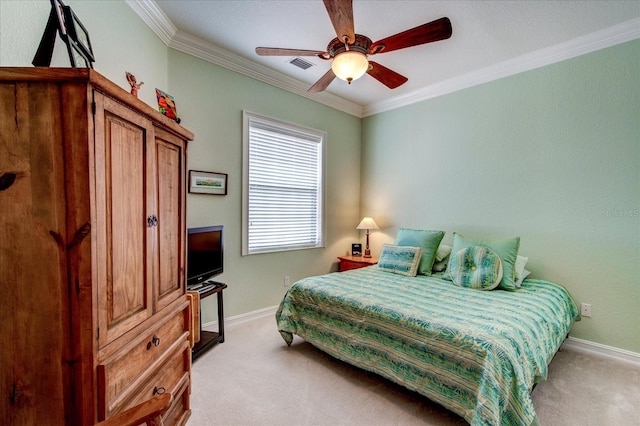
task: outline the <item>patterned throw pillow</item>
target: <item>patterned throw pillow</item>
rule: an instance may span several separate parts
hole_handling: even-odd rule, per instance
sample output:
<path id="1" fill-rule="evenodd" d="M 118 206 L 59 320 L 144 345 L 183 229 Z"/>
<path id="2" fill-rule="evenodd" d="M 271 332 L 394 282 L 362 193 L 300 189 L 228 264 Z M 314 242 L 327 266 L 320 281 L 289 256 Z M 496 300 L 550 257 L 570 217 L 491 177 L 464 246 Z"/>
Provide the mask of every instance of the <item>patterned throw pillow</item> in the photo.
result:
<path id="1" fill-rule="evenodd" d="M 497 287 L 503 276 L 503 271 L 501 259 L 493 250 L 483 246 L 470 246 L 460 250 L 451 257 L 449 266 L 452 279 L 455 284 L 462 287 L 481 290 L 491 290 Z"/>
<path id="2" fill-rule="evenodd" d="M 398 246 L 384 243 L 378 263 L 378 268 L 384 271 L 412 277 L 416 276 L 417 269 L 420 262 L 422 251 L 421 247 L 402 246 Z"/>
<path id="3" fill-rule="evenodd" d="M 520 241 L 519 237 L 508 239 L 493 240 L 485 239 L 469 238 L 454 232 L 452 253 L 449 262 L 451 261 L 453 254 L 466 247 L 473 246 L 483 246 L 489 248 L 497 253 L 501 260 L 503 269 L 503 276 L 498 285 L 501 289 L 510 290 L 516 290 L 517 288 L 514 281 L 515 277 L 515 264 L 519 249 Z M 450 272 L 446 270 L 442 278 L 452 280 Z M 448 270 L 451 266 L 450 262 L 447 268 Z"/>

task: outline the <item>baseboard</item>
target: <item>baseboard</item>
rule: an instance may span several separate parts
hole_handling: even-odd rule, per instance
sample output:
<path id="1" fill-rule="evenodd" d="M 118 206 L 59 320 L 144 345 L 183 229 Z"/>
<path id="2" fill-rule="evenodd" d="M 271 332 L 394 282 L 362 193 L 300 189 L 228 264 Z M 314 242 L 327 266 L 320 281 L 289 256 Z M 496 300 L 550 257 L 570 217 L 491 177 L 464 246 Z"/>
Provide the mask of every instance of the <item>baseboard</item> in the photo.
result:
<path id="1" fill-rule="evenodd" d="M 584 353 L 590 355 L 608 359 L 619 362 L 630 363 L 637 367 L 640 367 L 640 354 L 622 349 L 617 348 L 589 341 L 573 337 L 570 336 L 563 344 L 562 348 Z"/>
<path id="2" fill-rule="evenodd" d="M 640 368 L 640 354 L 633 352 L 577 338 L 571 336 L 561 345 L 565 349 L 572 350 L 579 352 L 620 362 L 630 363 Z M 270 316 L 275 316 L 278 306 L 272 306 L 243 314 L 225 318 L 225 326 L 228 328 L 254 320 Z M 209 323 L 203 324 L 203 328 L 212 327 L 217 327 L 217 320 Z"/>
<path id="3" fill-rule="evenodd" d="M 242 314 L 225 318 L 225 329 L 254 320 L 264 318 L 270 316 L 274 317 L 274 324 L 275 322 L 275 316 L 278 306 L 273 306 Z M 216 330 L 217 326 L 217 321 L 210 322 L 202 324 L 204 330 L 210 327 Z"/>

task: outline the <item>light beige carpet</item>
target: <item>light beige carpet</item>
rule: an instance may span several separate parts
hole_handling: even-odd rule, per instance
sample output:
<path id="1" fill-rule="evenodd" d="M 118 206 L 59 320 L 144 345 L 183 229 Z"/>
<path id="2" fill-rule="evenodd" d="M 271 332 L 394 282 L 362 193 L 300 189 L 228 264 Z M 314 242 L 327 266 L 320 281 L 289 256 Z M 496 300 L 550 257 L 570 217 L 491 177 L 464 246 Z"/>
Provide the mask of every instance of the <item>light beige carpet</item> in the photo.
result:
<path id="1" fill-rule="evenodd" d="M 313 425 L 466 425 L 464 420 L 424 397 L 379 377 L 332 358 L 297 337 L 291 347 L 287 347 L 276 329 L 274 317 L 268 317 L 226 328 L 226 343 L 218 344 L 193 363 L 192 415 L 188 426 Z M 541 426 L 606 426 L 640 426 L 640 368 L 628 363 L 619 363 L 562 349 L 551 363 L 548 381 L 538 385 L 532 396 Z"/>

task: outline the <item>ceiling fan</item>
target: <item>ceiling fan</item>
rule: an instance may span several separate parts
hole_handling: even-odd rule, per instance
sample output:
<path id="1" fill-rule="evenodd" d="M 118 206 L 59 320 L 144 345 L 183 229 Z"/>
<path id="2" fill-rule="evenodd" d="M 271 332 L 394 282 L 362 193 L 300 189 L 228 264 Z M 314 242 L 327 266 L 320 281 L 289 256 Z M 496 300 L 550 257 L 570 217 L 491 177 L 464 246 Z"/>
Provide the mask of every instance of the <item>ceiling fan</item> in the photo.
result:
<path id="1" fill-rule="evenodd" d="M 427 43 L 448 39 L 452 33 L 451 21 L 446 16 L 436 20 L 374 42 L 368 37 L 354 32 L 354 24 L 352 0 L 323 0 L 324 4 L 337 35 L 328 45 L 326 51 L 263 47 L 256 47 L 256 54 L 263 56 L 316 56 L 325 60 L 332 60 L 332 66 L 307 92 L 320 92 L 326 89 L 336 76 L 350 83 L 366 73 L 391 89 L 395 89 L 406 82 L 407 78 L 373 61 L 368 60 L 369 56 L 401 49 Z"/>

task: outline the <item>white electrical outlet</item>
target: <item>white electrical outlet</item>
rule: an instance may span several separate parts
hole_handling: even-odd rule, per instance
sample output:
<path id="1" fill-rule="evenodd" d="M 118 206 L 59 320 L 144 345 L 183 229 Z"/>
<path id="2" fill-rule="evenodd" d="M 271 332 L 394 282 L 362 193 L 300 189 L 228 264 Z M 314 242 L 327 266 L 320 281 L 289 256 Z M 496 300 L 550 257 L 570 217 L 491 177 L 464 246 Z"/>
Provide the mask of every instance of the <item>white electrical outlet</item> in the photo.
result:
<path id="1" fill-rule="evenodd" d="M 289 287 L 290 283 L 290 278 L 289 276 L 285 276 L 284 279 L 284 287 Z"/>
<path id="2" fill-rule="evenodd" d="M 592 310 L 591 308 L 591 304 L 583 303 L 581 303 L 580 308 L 581 308 L 580 313 L 581 316 L 587 317 L 591 317 Z"/>

